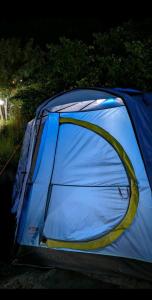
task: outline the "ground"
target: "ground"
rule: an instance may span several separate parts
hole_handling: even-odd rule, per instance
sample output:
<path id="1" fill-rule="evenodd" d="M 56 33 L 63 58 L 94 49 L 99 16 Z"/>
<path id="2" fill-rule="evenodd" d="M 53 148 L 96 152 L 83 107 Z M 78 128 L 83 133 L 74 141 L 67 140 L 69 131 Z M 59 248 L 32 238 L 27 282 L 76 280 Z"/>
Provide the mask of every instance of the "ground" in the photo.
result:
<path id="1" fill-rule="evenodd" d="M 16 266 L 6 263 L 0 263 L 0 289 L 152 289 L 152 283 L 144 282 L 140 280 L 136 280 L 132 278 L 126 278 L 126 280 L 120 278 L 118 279 L 110 277 L 100 276 L 100 280 L 91 276 L 83 274 L 73 271 L 57 269 L 46 269 L 34 268 L 26 266 Z"/>
<path id="2" fill-rule="evenodd" d="M 0 263 L 0 289 L 116 289 L 120 288 L 120 287 L 111 283 L 106 283 L 99 280 L 94 279 L 79 273 L 73 271 L 59 270 L 55 269 L 49 270 L 36 269 L 28 267 L 14 266 L 4 263 Z"/>

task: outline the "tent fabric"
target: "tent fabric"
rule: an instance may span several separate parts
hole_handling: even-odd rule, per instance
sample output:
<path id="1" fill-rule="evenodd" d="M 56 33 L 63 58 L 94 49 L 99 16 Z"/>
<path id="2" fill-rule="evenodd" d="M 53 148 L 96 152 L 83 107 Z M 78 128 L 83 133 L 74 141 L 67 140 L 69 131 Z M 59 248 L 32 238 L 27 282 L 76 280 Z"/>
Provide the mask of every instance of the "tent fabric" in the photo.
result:
<path id="1" fill-rule="evenodd" d="M 129 200 L 129 196 L 128 189 L 124 187 L 119 190 L 117 187 L 93 187 L 60 186 L 53 185 L 52 195 L 51 196 L 50 205 L 48 209 L 48 213 L 43 233 L 46 238 L 50 239 L 65 241 L 90 241 L 104 235 L 110 231 L 121 221 L 125 214 L 128 206 Z M 111 195 L 111 203 L 109 208 L 109 195 Z M 63 228 L 63 223 L 64 225 L 64 231 Z"/>
<path id="2" fill-rule="evenodd" d="M 19 162 L 17 172 L 13 189 L 12 200 L 12 213 L 17 213 L 18 215 L 17 219 L 19 219 L 19 206 L 23 207 L 22 206 L 21 203 L 24 196 L 25 186 L 27 181 L 28 173 L 30 167 L 30 163 L 32 158 L 33 141 L 32 136 L 34 139 L 34 130 L 35 124 L 33 119 L 32 121 L 28 123 L 25 133 Z"/>
<path id="3" fill-rule="evenodd" d="M 131 94 L 130 91 L 128 96 L 128 91 L 125 89 L 117 90 L 108 89 L 109 92 L 113 92 L 124 100 L 126 106 L 134 128 L 134 131 L 136 135 L 137 141 L 139 145 L 142 156 L 151 188 L 152 190 L 152 154 L 151 156 L 152 150 L 152 142 L 151 144 L 152 138 L 152 93 L 137 93 L 135 94 L 133 90 Z"/>
<path id="4" fill-rule="evenodd" d="M 65 92 L 51 98 L 38 107 L 36 116 L 40 115 L 41 111 L 45 109 L 51 110 L 51 109 L 55 110 L 58 105 L 68 104 L 72 102 L 79 102 L 86 101 L 94 99 L 104 99 L 102 98 L 108 99 L 112 97 L 119 97 L 124 101 L 126 106 L 133 125 L 136 136 L 140 149 L 143 159 L 151 188 L 152 190 L 152 158 L 151 156 L 152 146 L 150 142 L 152 138 L 152 121 L 151 123 L 152 115 L 152 93 L 145 93 L 138 90 L 133 89 L 113 88 L 106 88 L 102 89 L 98 88 L 88 89 L 77 89 L 67 92 Z"/>
<path id="5" fill-rule="evenodd" d="M 110 98 L 104 98 L 96 100 L 87 100 L 80 102 L 70 102 L 70 104 L 64 104 L 49 108 L 48 112 L 69 112 L 89 111 L 89 110 L 93 111 L 94 110 L 98 110 L 110 108 L 121 106 L 125 105 L 124 104 L 121 98 L 115 97 L 114 96 Z"/>
<path id="6" fill-rule="evenodd" d="M 44 217 L 47 198 L 47 194 L 50 180 L 51 180 L 53 164 L 54 164 L 54 158 L 57 140 L 58 132 L 58 114 L 53 114 L 53 116 L 49 116 L 44 129 L 39 150 L 37 162 L 35 168 L 34 174 L 31 182 L 30 183 L 29 189 L 27 194 L 27 198 L 24 209 L 24 213 L 22 217 L 22 221 L 20 226 L 19 237 L 18 237 L 20 241 L 20 236 L 24 235 L 24 231 L 29 233 L 29 225 L 32 217 L 32 227 L 39 227 L 39 232 L 41 232 L 41 228 L 43 224 L 43 219 Z M 40 221 L 37 225 L 37 220 Z M 28 215 L 27 213 L 28 210 Z"/>
<path id="7" fill-rule="evenodd" d="M 88 104 L 97 101 L 95 106 L 94 109 L 102 109 L 102 101 L 100 100 L 104 100 L 104 101 L 104 105 L 113 106 L 123 105 L 123 101 L 121 99 L 117 99 L 117 96 L 110 92 L 103 91 L 92 89 L 75 89 L 77 90 L 67 92 L 57 96 L 50 99 L 50 101 L 48 100 L 45 102 L 37 109 L 36 116 L 40 115 L 41 111 L 47 110 L 50 112 L 57 112 L 65 108 L 69 109 L 70 112 L 71 110 L 71 106 L 74 111 L 80 111 L 80 110 L 88 107 Z M 109 100 L 107 101 L 110 102 L 112 99 L 112 103 L 107 103 L 105 100 Z"/>
<path id="8" fill-rule="evenodd" d="M 38 114 L 44 105 L 44 108 L 49 110 L 53 107 L 57 105 L 57 103 L 66 102 L 66 104 L 72 101 L 82 101 L 82 98 L 89 101 L 92 97 L 95 99 L 100 99 L 105 97 L 107 99 L 111 98 L 112 96 L 119 97 L 124 101 L 126 106 L 133 125 L 134 126 L 134 130 L 136 134 L 137 141 L 140 147 L 140 149 L 143 159 L 151 188 L 152 188 L 152 159 L 151 154 L 152 150 L 152 146 L 150 142 L 152 139 L 152 121 L 151 123 L 152 115 L 152 93 L 144 93 L 140 91 L 132 89 L 112 88 L 114 89 L 97 89 L 77 89 L 63 94 L 55 97 L 53 100 L 49 101 L 38 108 L 37 113 Z"/>
<path id="9" fill-rule="evenodd" d="M 77 89 L 56 96 L 46 101 L 37 109 L 36 116 L 26 131 L 21 158 L 18 169 L 14 191 L 14 204 L 11 212 L 17 215 L 17 242 L 22 245 L 46 248 L 55 248 L 61 251 L 82 252 L 93 254 L 114 256 L 152 262 L 152 195 L 151 191 L 152 185 L 152 123 L 151 94 L 129 89 L 97 89 Z M 50 241 L 54 241 L 54 245 L 61 241 L 66 242 L 88 242 L 104 237 L 114 231 L 118 237 L 103 247 L 82 250 L 68 247 L 53 247 Z M 124 154 L 122 159 L 111 143 L 103 137 L 88 129 L 68 123 L 62 125 L 60 120 L 68 120 L 72 119 L 80 123 L 87 122 L 100 127 L 121 145 Z M 129 227 L 121 228 L 122 234 L 118 235 L 117 229 L 127 214 L 134 188 L 137 188 L 136 199 L 137 207 L 133 203 L 135 215 L 129 222 Z M 133 188 L 124 162 L 126 152 L 131 164 L 135 179 Z M 37 134 L 41 125 L 43 125 L 42 133 L 39 137 L 39 146 L 36 153 Z M 26 176 L 20 176 L 26 165 Z M 33 156 L 36 161 L 33 166 Z M 44 118 L 38 119 L 44 114 Z"/>
<path id="10" fill-rule="evenodd" d="M 152 154 L 151 156 L 152 150 L 152 146 L 151 142 L 152 138 L 152 94 L 150 94 L 148 98 L 147 96 L 148 105 L 145 101 L 145 100 L 144 96 L 140 97 L 140 99 L 137 99 L 128 101 L 128 109 L 132 119 L 133 124 L 135 128 L 142 155 L 145 165 L 150 184 L 152 190 Z"/>
<path id="11" fill-rule="evenodd" d="M 57 127 L 59 114 L 50 115 L 45 125 L 33 178 L 33 185 L 31 189 L 27 207 L 25 211 L 26 218 L 23 219 L 18 240 L 22 245 L 39 245 L 40 238 L 39 233 L 42 232 L 42 224 L 44 226 L 43 235 L 49 238 L 60 239 L 81 240 L 94 239 L 100 235 L 104 234 L 117 225 L 125 214 L 127 209 L 129 200 L 128 185 L 128 180 L 123 166 L 117 154 L 111 146 L 104 140 L 95 135 L 88 130 L 84 133 L 85 129 L 68 124 L 60 127 L 56 152 L 53 175 L 51 169 L 53 154 L 50 147 L 54 147 L 53 137 L 57 138 L 56 125 Z M 146 174 L 132 127 L 125 107 L 119 107 L 114 109 L 93 112 L 67 113 L 60 114 L 64 118 L 69 116 L 75 119 L 86 120 L 103 128 L 113 135 L 121 144 L 129 155 L 133 165 L 140 189 L 140 194 L 145 201 L 144 193 L 149 191 L 149 186 Z M 145 246 L 145 242 L 142 244 L 140 237 L 140 233 L 137 238 L 135 230 L 134 236 L 131 232 L 132 240 L 132 245 L 134 245 L 135 252 L 131 249 L 131 255 L 128 237 L 122 242 L 126 244 L 127 251 L 121 250 L 121 255 L 134 258 L 146 259 L 151 255 L 144 252 Z M 46 197 L 50 178 L 51 178 L 52 190 L 49 201 L 48 213 L 45 224 L 43 224 L 44 214 L 46 203 Z M 98 249 L 98 254 L 107 253 L 113 255 L 120 255 L 119 250 L 119 241 L 117 249 L 113 245 L 103 249 Z M 151 218 L 147 218 L 142 211 L 140 223 L 143 218 L 142 230 L 145 236 L 147 225 L 151 222 Z M 151 196 L 149 192 L 147 199 L 147 205 L 150 211 Z M 111 188 L 110 205 L 108 201 L 108 193 Z M 123 125 L 128 138 L 127 140 L 124 136 Z M 150 245 L 151 250 L 151 243 L 147 236 L 147 241 Z M 136 223 L 140 222 L 136 215 Z M 140 251 L 137 249 L 140 242 Z M 100 209 L 100 197 L 102 200 Z M 122 238 L 128 233 L 125 232 Z M 87 199 L 87 203 L 82 200 Z M 81 202 L 81 212 L 79 210 Z M 90 210 L 93 214 L 88 214 Z M 84 220 L 81 224 L 80 220 Z"/>

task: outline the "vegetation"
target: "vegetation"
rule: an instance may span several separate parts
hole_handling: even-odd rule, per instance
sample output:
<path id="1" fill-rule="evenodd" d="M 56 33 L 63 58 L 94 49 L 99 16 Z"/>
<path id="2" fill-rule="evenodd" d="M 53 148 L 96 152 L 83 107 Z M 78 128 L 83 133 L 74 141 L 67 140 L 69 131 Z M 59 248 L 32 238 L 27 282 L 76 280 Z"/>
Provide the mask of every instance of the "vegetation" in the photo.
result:
<path id="1" fill-rule="evenodd" d="M 42 47 L 35 44 L 34 40 L 30 40 L 25 43 L 17 39 L 4 39 L 0 40 L 0 98 L 7 97 L 9 102 L 9 114 L 11 119 L 16 121 L 10 121 L 9 126 L 4 126 L 1 131 L 0 146 L 0 164 L 7 158 L 9 153 L 13 147 L 17 144 L 24 130 L 26 122 L 32 118 L 38 105 L 47 98 L 58 92 L 76 87 L 98 86 L 107 87 L 119 86 L 124 87 L 130 87 L 145 90 L 150 90 L 152 85 L 152 36 L 150 32 L 144 32 L 134 24 L 129 22 L 123 26 L 115 28 L 106 33 L 99 33 L 93 35 L 92 43 L 88 44 L 83 41 L 76 40 L 72 40 L 62 37 L 57 44 L 50 43 Z M 4 141 L 7 135 L 7 142 Z"/>

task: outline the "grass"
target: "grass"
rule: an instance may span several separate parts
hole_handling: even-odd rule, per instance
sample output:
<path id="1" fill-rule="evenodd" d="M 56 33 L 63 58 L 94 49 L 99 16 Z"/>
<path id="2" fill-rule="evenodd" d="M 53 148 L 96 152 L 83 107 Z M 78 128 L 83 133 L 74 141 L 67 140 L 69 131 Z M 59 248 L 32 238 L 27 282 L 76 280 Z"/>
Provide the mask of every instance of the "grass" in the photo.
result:
<path id="1" fill-rule="evenodd" d="M 20 118 L 19 117 L 17 118 L 13 118 L 7 121 L 0 121 L 0 171 L 10 157 L 17 145 L 21 143 L 23 134 L 23 125 Z M 15 155 L 14 160 L 14 164 L 17 164 L 18 156 L 19 155 Z"/>

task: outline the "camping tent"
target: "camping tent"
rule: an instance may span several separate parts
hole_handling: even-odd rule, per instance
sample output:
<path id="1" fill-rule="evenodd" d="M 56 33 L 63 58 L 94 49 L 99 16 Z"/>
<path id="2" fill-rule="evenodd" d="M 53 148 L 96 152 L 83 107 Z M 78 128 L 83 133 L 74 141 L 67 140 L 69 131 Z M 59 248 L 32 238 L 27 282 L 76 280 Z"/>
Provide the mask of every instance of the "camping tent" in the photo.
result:
<path id="1" fill-rule="evenodd" d="M 38 107 L 35 118 L 28 124 L 25 135 L 13 193 L 13 199 L 12 212 L 15 216 L 16 222 L 15 240 L 20 247 L 17 261 L 23 260 L 23 250 L 24 254 L 24 261 L 45 266 L 56 265 L 76 269 L 90 270 L 95 273 L 107 269 L 143 278 L 149 278 L 152 260 L 152 125 L 152 94 L 130 89 L 109 89 L 89 88 L 87 89 L 76 89 L 59 94 L 48 100 Z M 25 255 L 26 250 L 31 249 L 32 255 Z"/>

